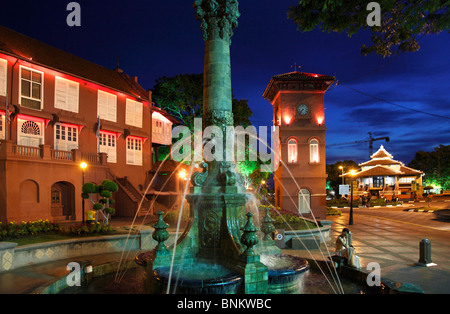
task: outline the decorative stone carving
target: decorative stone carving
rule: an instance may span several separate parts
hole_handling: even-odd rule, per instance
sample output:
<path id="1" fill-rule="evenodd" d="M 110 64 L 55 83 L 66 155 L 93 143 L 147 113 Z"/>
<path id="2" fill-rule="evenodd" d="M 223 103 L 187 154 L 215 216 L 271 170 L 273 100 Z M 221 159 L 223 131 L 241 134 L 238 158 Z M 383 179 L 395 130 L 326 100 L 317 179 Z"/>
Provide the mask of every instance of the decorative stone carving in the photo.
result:
<path id="1" fill-rule="evenodd" d="M 232 168 L 235 166 L 227 162 L 221 162 L 219 170 L 218 181 L 222 186 L 232 186 L 236 185 L 236 175 Z"/>
<path id="2" fill-rule="evenodd" d="M 200 164 L 200 167 L 204 169 L 203 172 L 197 172 L 192 175 L 192 181 L 195 187 L 196 186 L 202 186 L 206 179 L 207 179 L 208 175 L 209 166 L 208 163 L 204 162 Z"/>
<path id="3" fill-rule="evenodd" d="M 201 21 L 201 28 L 203 31 L 203 39 L 206 41 L 212 37 L 218 36 L 222 39 L 228 40 L 233 36 L 233 31 L 238 25 L 237 19 L 239 18 L 240 14 L 238 8 L 238 0 L 197 0 L 193 3 L 196 10 L 196 18 Z"/>

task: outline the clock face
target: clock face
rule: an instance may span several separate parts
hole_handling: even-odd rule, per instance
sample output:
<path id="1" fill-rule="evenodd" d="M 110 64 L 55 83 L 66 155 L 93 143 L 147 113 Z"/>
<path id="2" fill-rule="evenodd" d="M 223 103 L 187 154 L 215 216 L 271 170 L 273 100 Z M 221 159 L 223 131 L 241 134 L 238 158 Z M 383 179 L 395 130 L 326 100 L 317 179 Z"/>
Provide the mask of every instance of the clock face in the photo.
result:
<path id="1" fill-rule="evenodd" d="M 307 105 L 303 104 L 302 104 L 298 106 L 298 112 L 299 114 L 304 116 L 305 115 L 308 113 L 309 109 Z"/>

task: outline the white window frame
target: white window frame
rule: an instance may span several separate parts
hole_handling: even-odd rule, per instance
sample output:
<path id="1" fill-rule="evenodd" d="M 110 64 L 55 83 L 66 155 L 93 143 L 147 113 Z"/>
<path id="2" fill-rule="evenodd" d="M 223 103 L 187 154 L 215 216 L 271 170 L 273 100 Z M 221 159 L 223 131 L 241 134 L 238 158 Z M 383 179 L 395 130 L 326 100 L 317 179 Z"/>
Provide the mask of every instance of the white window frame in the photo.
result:
<path id="1" fill-rule="evenodd" d="M 298 207 L 299 214 L 309 214 L 311 211 L 311 193 L 308 189 L 304 188 L 301 188 L 298 195 L 299 205 L 299 209 Z"/>
<path id="2" fill-rule="evenodd" d="M 142 138 L 134 137 L 127 137 L 126 142 L 126 163 L 130 165 L 133 165 L 142 166 L 142 159 L 143 153 L 142 155 L 143 145 L 143 140 Z"/>
<path id="3" fill-rule="evenodd" d="M 44 73 L 41 71 L 30 68 L 24 66 L 20 66 L 19 69 L 19 103 L 20 105 L 30 109 L 37 110 L 41 110 L 43 109 L 44 89 Z M 22 70 L 25 70 L 24 69 L 41 75 L 40 90 L 40 99 L 38 100 L 32 97 L 24 96 L 22 94 L 22 84 L 23 80 L 28 80 L 24 78 L 22 78 Z M 22 103 L 22 98 L 28 99 L 34 101 L 36 101 L 40 103 L 40 107 L 39 109 L 31 108 L 28 106 L 24 106 Z M 30 94 L 31 96 L 32 89 L 32 85 L 33 83 L 31 78 L 30 85 Z"/>
<path id="4" fill-rule="evenodd" d="M 17 129 L 17 141 L 18 145 L 22 146 L 39 147 L 39 145 L 41 145 L 45 144 L 45 125 L 44 121 L 37 121 L 31 120 L 24 118 L 18 118 Z M 22 125 L 29 121 L 35 123 L 38 125 L 41 134 L 37 135 L 24 133 L 22 131 Z"/>
<path id="5" fill-rule="evenodd" d="M 310 157 L 310 163 L 318 163 L 320 162 L 319 147 L 319 142 L 317 139 L 313 139 L 309 141 Z"/>
<path id="6" fill-rule="evenodd" d="M 70 124 L 59 123 L 55 123 L 54 130 L 54 146 L 56 150 L 69 151 L 73 149 L 78 149 L 79 131 L 78 127 L 74 125 Z"/>
<path id="7" fill-rule="evenodd" d="M 164 129 L 165 125 L 164 121 L 157 119 L 153 119 L 153 131 L 155 134 L 159 134 L 164 135 Z"/>
<path id="8" fill-rule="evenodd" d="M 115 134 L 108 132 L 100 131 L 100 135 L 98 139 L 98 143 L 99 153 L 105 153 L 108 155 L 107 158 L 107 162 L 110 163 L 117 163 L 117 139 Z"/>
<path id="9" fill-rule="evenodd" d="M 298 163 L 298 144 L 296 140 L 294 139 L 290 139 L 288 142 L 288 163 Z"/>
<path id="10" fill-rule="evenodd" d="M 0 113 L 0 139 L 4 140 L 5 138 L 5 134 L 6 124 L 5 122 L 6 118 L 5 113 L 1 112 Z"/>
<path id="11" fill-rule="evenodd" d="M 77 113 L 79 112 L 79 83 L 61 77 L 55 76 L 55 102 L 54 106 L 55 108 Z"/>
<path id="12" fill-rule="evenodd" d="M 126 113 L 125 124 L 137 127 L 142 128 L 143 122 L 143 103 L 130 99 L 126 99 Z"/>
<path id="13" fill-rule="evenodd" d="M 117 96 L 113 94 L 99 90 L 98 91 L 97 112 L 97 116 L 101 118 L 102 119 L 114 122 L 117 122 Z"/>
<path id="14" fill-rule="evenodd" d="M 7 76 L 8 64 L 7 60 L 3 59 L 0 58 L 0 96 L 6 96 L 7 84 Z"/>

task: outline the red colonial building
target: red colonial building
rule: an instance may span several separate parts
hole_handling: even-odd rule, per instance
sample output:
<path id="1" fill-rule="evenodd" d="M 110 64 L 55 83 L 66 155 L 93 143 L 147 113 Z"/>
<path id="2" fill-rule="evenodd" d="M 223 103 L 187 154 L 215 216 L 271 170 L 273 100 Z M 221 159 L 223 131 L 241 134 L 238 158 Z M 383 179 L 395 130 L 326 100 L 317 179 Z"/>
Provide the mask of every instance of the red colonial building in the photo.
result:
<path id="1" fill-rule="evenodd" d="M 0 26 L 0 222 L 45 219 L 56 221 L 82 221 L 82 193 L 83 171 L 79 165 L 86 161 L 87 167 L 84 171 L 84 181 L 100 183 L 105 179 L 115 180 L 120 187 L 116 195 L 116 216 L 132 216 L 136 214 L 145 187 L 148 183 L 148 172 L 152 167 L 152 129 L 158 133 L 155 145 L 170 144 L 172 121 L 162 118 L 166 113 L 160 110 L 155 114 L 158 119 L 152 120 L 153 108 L 151 93 L 140 86 L 136 77 L 130 77 L 119 69 L 111 70 L 18 33 Z M 149 210 L 149 202 L 145 199 L 142 210 Z M 86 210 L 90 202 L 86 202 Z"/>
<path id="2" fill-rule="evenodd" d="M 324 219 L 326 215 L 326 180 L 325 133 L 326 129 L 325 122 L 324 95 L 335 79 L 331 76 L 296 71 L 278 75 L 272 77 L 263 95 L 273 106 L 274 125 L 279 127 L 279 156 L 280 164 L 274 175 L 275 191 L 275 202 L 276 206 L 299 213 L 306 216 Z"/>

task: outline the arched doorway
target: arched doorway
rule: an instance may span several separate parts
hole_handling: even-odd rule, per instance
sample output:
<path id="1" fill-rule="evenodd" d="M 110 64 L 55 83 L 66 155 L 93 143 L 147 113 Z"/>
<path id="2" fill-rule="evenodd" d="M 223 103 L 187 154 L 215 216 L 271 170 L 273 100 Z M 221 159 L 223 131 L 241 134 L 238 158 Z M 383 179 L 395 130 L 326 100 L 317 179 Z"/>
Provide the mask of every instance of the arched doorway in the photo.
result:
<path id="1" fill-rule="evenodd" d="M 71 220 L 75 218 L 75 188 L 70 182 L 61 181 L 53 184 L 51 188 L 51 212 L 54 220 Z"/>
<path id="2" fill-rule="evenodd" d="M 302 214 L 309 214 L 311 211 L 310 205 L 311 195 L 310 191 L 307 189 L 304 188 L 300 190 L 298 195 L 299 213 Z"/>

